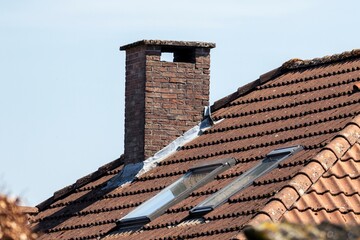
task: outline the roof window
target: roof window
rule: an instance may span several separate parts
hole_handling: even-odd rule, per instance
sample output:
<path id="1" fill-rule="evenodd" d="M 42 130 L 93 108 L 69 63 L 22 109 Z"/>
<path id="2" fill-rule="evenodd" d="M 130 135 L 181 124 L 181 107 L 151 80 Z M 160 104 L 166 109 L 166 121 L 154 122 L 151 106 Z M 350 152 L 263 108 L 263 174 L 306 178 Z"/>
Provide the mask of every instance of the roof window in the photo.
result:
<path id="1" fill-rule="evenodd" d="M 211 211 L 228 200 L 232 196 L 244 189 L 252 184 L 254 180 L 265 174 L 269 172 L 276 167 L 277 167 L 278 163 L 282 161 L 290 156 L 303 149 L 303 147 L 299 145 L 290 147 L 277 149 L 272 151 L 258 164 L 243 174 L 235 180 L 228 185 L 211 196 L 190 210 L 190 214 L 195 215 L 202 215 L 207 213 Z"/>
<path id="2" fill-rule="evenodd" d="M 202 186 L 215 178 L 220 173 L 234 165 L 235 165 L 235 158 L 226 158 L 202 165 L 197 166 L 192 168 L 179 179 L 142 204 L 118 221 L 118 226 L 123 227 L 127 227 L 143 225 L 149 222 L 162 214 L 170 207 L 189 196 L 191 192 Z"/>

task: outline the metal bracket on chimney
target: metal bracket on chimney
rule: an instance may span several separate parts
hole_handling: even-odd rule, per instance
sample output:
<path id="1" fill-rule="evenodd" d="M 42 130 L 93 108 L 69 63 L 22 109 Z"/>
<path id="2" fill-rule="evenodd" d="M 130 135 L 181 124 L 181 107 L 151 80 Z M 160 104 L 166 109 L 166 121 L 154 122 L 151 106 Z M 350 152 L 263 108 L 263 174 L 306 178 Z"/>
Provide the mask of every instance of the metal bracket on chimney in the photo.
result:
<path id="1" fill-rule="evenodd" d="M 203 119 L 201 123 L 200 124 L 200 130 L 203 131 L 212 126 L 215 124 L 211 116 L 211 107 L 207 106 L 209 107 L 205 107 L 204 110 Z"/>

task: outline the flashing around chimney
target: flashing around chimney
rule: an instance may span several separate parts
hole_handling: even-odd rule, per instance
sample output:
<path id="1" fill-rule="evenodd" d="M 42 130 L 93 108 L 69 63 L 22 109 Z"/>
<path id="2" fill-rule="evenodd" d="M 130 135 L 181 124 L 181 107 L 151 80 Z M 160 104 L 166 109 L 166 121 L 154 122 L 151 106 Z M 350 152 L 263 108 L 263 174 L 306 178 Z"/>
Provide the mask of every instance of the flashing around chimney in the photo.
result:
<path id="1" fill-rule="evenodd" d="M 126 164 L 122 170 L 118 174 L 108 181 L 107 185 L 103 188 L 107 190 L 123 186 L 124 184 L 131 183 L 134 179 L 151 170 L 157 166 L 157 164 L 175 152 L 180 149 L 180 147 L 193 140 L 197 137 L 201 135 L 204 131 L 210 128 L 214 125 L 222 121 L 223 119 L 217 121 L 213 121 L 210 117 L 210 115 L 206 115 L 203 121 L 202 121 L 197 125 L 189 130 L 165 147 L 159 151 L 151 157 L 147 159 L 143 162 L 133 163 Z"/>
<path id="2" fill-rule="evenodd" d="M 202 122 L 201 121 L 200 128 L 202 131 L 208 127 L 206 126 L 213 126 L 214 124 L 214 120 L 212 119 L 211 112 L 211 107 L 209 106 L 204 108 L 204 114 Z M 201 125 L 202 124 L 204 124 L 204 127 Z"/>

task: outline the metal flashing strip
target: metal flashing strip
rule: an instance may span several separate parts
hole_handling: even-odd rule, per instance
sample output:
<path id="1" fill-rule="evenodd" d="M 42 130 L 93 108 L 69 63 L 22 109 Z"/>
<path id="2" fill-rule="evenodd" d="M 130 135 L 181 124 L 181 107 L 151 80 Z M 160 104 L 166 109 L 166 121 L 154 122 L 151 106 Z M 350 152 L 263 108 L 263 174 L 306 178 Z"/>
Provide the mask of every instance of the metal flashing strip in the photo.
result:
<path id="1" fill-rule="evenodd" d="M 285 153 L 286 154 L 292 154 L 303 149 L 302 148 L 300 145 L 296 145 L 298 146 L 291 147 L 279 148 L 272 151 L 265 156 L 268 157 L 272 157 L 277 155 L 281 155 Z"/>
<path id="2" fill-rule="evenodd" d="M 244 173 L 228 185 L 212 195 L 192 209 L 190 210 L 190 214 L 196 216 L 205 214 L 211 211 L 220 205 L 224 203 L 232 196 L 251 185 L 256 179 L 260 177 L 274 169 L 278 164 L 280 162 L 292 155 L 302 150 L 304 148 L 299 145 L 290 147 L 277 149 L 272 151 L 258 164 L 249 170 Z"/>
<path id="3" fill-rule="evenodd" d="M 128 227 L 138 226 L 142 226 L 150 222 L 150 219 L 148 217 L 144 216 L 139 216 L 141 217 L 137 217 L 126 219 L 122 219 L 121 222 L 121 227 L 125 228 Z"/>
<path id="4" fill-rule="evenodd" d="M 222 121 L 223 119 L 214 122 L 211 116 L 210 107 L 205 107 L 204 112 L 204 119 L 196 126 L 186 132 L 181 136 L 172 142 L 164 148 L 158 152 L 154 154 L 154 156 L 149 158 L 144 161 L 144 165 L 143 167 L 136 176 L 137 177 L 155 167 L 157 163 L 163 160 L 178 150 L 180 146 L 182 146 L 199 136 L 205 131 L 210 128 L 214 125 Z"/>
<path id="5" fill-rule="evenodd" d="M 116 175 L 116 176 L 109 180 L 107 184 L 103 189 L 108 189 L 118 187 L 120 187 L 133 181 L 134 179 L 151 170 L 157 166 L 157 164 L 178 150 L 182 146 L 200 136 L 203 132 L 219 122 L 223 121 L 223 118 L 217 121 L 213 121 L 210 114 L 209 109 L 205 111 L 204 119 L 197 125 L 189 130 L 165 147 L 156 153 L 151 157 L 142 162 L 132 164 L 128 164 L 123 168 L 121 172 Z"/>

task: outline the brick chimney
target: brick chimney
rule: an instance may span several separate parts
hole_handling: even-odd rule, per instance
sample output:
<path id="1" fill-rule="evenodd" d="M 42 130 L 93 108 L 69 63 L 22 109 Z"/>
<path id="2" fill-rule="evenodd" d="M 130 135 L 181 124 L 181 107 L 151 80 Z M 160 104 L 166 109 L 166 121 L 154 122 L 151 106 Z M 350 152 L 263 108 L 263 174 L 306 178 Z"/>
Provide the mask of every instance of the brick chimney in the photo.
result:
<path id="1" fill-rule="evenodd" d="M 210 49 L 215 47 L 215 43 L 179 41 L 144 40 L 123 46 L 119 50 L 126 50 L 126 76 L 125 99 L 125 162 L 130 163 L 141 162 L 166 146 L 186 131 L 200 122 L 202 118 L 204 107 L 209 105 L 210 55 Z M 173 61 L 161 61 L 161 55 L 165 53 L 173 53 Z"/>

